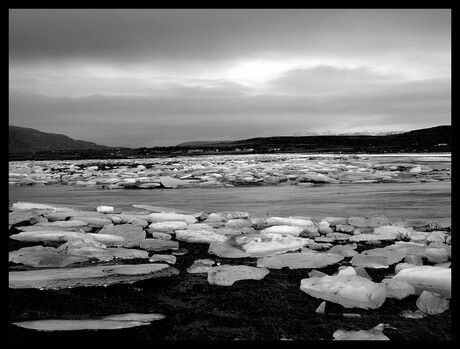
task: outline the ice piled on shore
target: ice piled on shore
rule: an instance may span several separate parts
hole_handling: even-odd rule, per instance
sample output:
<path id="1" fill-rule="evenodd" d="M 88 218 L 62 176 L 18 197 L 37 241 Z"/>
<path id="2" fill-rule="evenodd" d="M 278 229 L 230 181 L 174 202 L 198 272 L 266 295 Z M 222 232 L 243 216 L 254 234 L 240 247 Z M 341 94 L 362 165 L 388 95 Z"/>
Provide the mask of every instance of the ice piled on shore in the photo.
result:
<path id="1" fill-rule="evenodd" d="M 209 156 L 166 158 L 115 159 L 105 160 L 75 160 L 71 162 L 62 160 L 48 161 L 10 161 L 9 166 L 9 185 L 42 185 L 57 184 L 93 187 L 100 187 L 106 189 L 154 189 L 158 188 L 175 189 L 192 187 L 201 188 L 249 185 L 281 185 L 290 184 L 302 186 L 319 184 L 324 185 L 348 183 L 389 183 L 420 182 L 450 180 L 450 166 L 434 170 L 430 167 L 419 163 L 421 161 L 433 160 L 433 157 L 408 157 L 414 154 L 399 154 L 408 162 L 400 163 L 389 160 L 385 163 L 375 161 L 375 157 L 367 156 L 341 155 L 337 154 L 332 156 L 318 154 L 311 156 L 300 154 L 216 155 Z M 450 162 L 450 157 L 438 158 L 445 162 Z M 396 154 L 384 154 L 388 156 Z"/>
<path id="2" fill-rule="evenodd" d="M 327 276 L 303 279 L 301 281 L 300 289 L 310 295 L 314 297 L 337 303 L 347 308 L 352 308 L 354 307 L 366 309 L 374 309 L 378 308 L 385 302 L 386 296 L 386 287 L 379 283 L 375 283 L 368 279 L 357 275 L 338 275 L 336 276 Z"/>

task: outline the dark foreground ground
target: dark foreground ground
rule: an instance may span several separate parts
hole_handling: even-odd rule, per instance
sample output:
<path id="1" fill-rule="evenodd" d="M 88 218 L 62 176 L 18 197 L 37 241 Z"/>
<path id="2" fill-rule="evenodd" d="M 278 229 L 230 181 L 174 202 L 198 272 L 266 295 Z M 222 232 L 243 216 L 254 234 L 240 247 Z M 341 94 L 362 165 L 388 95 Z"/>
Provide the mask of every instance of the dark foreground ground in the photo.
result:
<path id="1" fill-rule="evenodd" d="M 76 342 L 90 345 L 96 342 L 121 344 L 139 341 L 168 341 L 165 346 L 174 345 L 174 341 L 188 340 L 199 341 L 229 341 L 238 340 L 261 341 L 277 341 L 284 339 L 303 341 L 332 340 L 334 331 L 341 328 L 347 330 L 368 330 L 381 323 L 390 325 L 382 332 L 393 341 L 417 341 L 452 340 L 451 309 L 439 315 L 428 316 L 422 319 L 409 319 L 399 316 L 402 310 L 417 310 L 416 304 L 417 296 L 411 296 L 403 300 L 387 299 L 381 307 L 375 310 L 367 310 L 356 308 L 349 309 L 327 301 L 325 315 L 314 312 L 323 300 L 309 296 L 300 289 L 300 280 L 307 277 L 311 269 L 290 269 L 273 270 L 262 280 L 242 280 L 229 287 L 209 285 L 206 274 L 188 274 L 186 270 L 196 259 L 211 258 L 222 264 L 237 264 L 256 265 L 256 258 L 234 259 L 222 258 L 207 254 L 208 244 L 201 244 L 180 242 L 180 246 L 189 252 L 177 257 L 177 262 L 174 266 L 180 271 L 180 275 L 159 279 L 147 280 L 128 285 L 116 285 L 105 287 L 83 287 L 59 291 L 39 290 L 19 290 L 9 289 L 8 300 L 8 339 L 11 344 L 29 342 L 34 345 L 42 344 L 66 346 Z M 11 323 L 20 321 L 57 318 L 68 319 L 80 319 L 131 312 L 164 314 L 166 318 L 141 327 L 119 330 L 55 332 L 39 332 L 16 327 Z M 375 283 L 395 271 L 391 269 L 365 269 Z M 350 258 L 345 258 L 341 263 L 317 270 L 330 274 L 335 273 L 340 265 L 349 265 Z M 357 252 L 379 246 L 360 246 Z M 361 315 L 358 317 L 343 317 L 343 313 Z M 10 269 L 20 270 L 18 265 L 10 265 Z"/>

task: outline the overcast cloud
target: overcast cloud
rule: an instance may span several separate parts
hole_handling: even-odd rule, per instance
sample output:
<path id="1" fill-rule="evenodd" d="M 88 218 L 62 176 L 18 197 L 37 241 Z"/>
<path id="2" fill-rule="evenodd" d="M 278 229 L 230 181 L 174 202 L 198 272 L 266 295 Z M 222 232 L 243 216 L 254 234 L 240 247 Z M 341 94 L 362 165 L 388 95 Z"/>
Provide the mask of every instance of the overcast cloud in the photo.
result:
<path id="1" fill-rule="evenodd" d="M 399 131 L 451 124 L 451 10 L 248 10 L 54 10 L 9 10 L 9 124 L 42 130 L 111 146 L 147 147 L 171 145 L 193 140 L 223 140 L 313 132 Z"/>

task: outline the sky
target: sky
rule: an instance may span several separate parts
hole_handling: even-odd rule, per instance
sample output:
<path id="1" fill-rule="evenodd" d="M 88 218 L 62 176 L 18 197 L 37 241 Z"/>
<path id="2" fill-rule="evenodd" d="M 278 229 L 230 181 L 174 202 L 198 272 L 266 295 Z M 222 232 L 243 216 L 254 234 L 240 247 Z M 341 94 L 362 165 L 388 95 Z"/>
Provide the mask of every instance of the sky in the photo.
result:
<path id="1" fill-rule="evenodd" d="M 382 132 L 403 131 L 451 124 L 451 9 L 9 9 L 9 125 L 27 127 L 109 146 L 134 147 L 170 146 L 189 141 L 234 140 L 258 137 L 301 135 L 311 133 Z"/>

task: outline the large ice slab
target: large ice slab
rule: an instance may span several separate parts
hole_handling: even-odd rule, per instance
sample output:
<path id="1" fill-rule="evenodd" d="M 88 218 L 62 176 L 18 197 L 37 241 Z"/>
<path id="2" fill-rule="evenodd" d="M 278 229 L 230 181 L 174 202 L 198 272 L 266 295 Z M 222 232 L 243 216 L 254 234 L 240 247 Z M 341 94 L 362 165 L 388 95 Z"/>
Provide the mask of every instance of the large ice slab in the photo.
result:
<path id="1" fill-rule="evenodd" d="M 28 223 L 33 221 L 37 221 L 39 218 L 40 213 L 35 210 L 17 210 L 15 211 L 9 212 L 9 225 L 13 225 L 21 223 Z"/>
<path id="2" fill-rule="evenodd" d="M 70 208 L 45 204 L 26 202 L 14 202 L 12 205 L 12 210 L 34 210 L 32 209 L 41 210 L 62 211 L 72 210 Z"/>
<path id="3" fill-rule="evenodd" d="M 220 257 L 229 258 L 243 258 L 250 257 L 250 255 L 239 246 L 232 245 L 226 242 L 211 242 L 208 251 L 209 254 L 213 254 Z"/>
<path id="4" fill-rule="evenodd" d="M 187 223 L 183 221 L 167 221 L 165 222 L 160 222 L 152 223 L 149 225 L 149 229 L 153 231 L 160 232 L 173 232 L 174 230 L 185 229 L 187 228 Z"/>
<path id="5" fill-rule="evenodd" d="M 413 266 L 415 267 L 406 268 L 399 271 L 393 278 L 395 280 L 404 281 L 410 284 L 414 287 L 417 294 L 421 294 L 423 291 L 427 291 L 441 294 L 444 298 L 449 299 L 451 298 L 451 269 L 433 266 Z"/>
<path id="6" fill-rule="evenodd" d="M 287 234 L 295 236 L 299 236 L 303 231 L 303 227 L 299 226 L 281 225 L 275 225 L 264 229 L 260 232 L 263 234 L 273 233 L 278 234 Z"/>
<path id="7" fill-rule="evenodd" d="M 266 224 L 269 226 L 287 225 L 290 226 L 299 226 L 305 228 L 316 228 L 316 227 L 313 221 L 309 219 L 304 218 L 286 217 L 271 217 L 266 220 Z"/>
<path id="8" fill-rule="evenodd" d="M 140 243 L 140 248 L 149 251 L 156 251 L 173 250 L 177 250 L 179 249 L 179 245 L 178 241 L 161 239 L 148 238 L 143 240 Z"/>
<path id="9" fill-rule="evenodd" d="M 179 274 L 178 270 L 166 264 L 154 263 L 148 264 L 122 265 L 109 265 L 89 267 L 73 268 L 49 269 L 26 271 L 17 271 L 9 272 L 9 288 L 17 288 L 59 289 L 85 286 L 103 286 L 120 283 L 132 283 L 141 280 Z"/>
<path id="10" fill-rule="evenodd" d="M 24 247 L 18 250 L 9 252 L 9 262 L 37 267 L 64 267 L 76 263 L 86 262 L 90 259 L 86 256 L 70 254 L 62 254 L 58 253 L 57 249 L 52 247 L 44 247 L 39 245 L 39 246 Z"/>
<path id="11" fill-rule="evenodd" d="M 125 238 L 121 244 L 121 246 L 130 248 L 135 247 L 139 247 L 140 243 L 145 237 L 145 233 L 141 226 L 129 224 L 119 224 L 115 225 L 107 225 L 102 228 L 99 232 L 99 234 L 105 234 L 119 236 Z"/>
<path id="12" fill-rule="evenodd" d="M 312 278 L 302 279 L 300 289 L 310 295 L 314 297 L 340 304 L 348 309 L 354 307 L 366 309 L 374 309 L 378 308 L 385 302 L 386 296 L 386 287 L 379 283 L 375 283 L 368 279 L 357 275 L 349 276 L 324 276 L 320 278 Z"/>
<path id="13" fill-rule="evenodd" d="M 236 244 L 240 246 L 249 256 L 256 257 L 261 257 L 283 253 L 290 251 L 297 250 L 305 246 L 310 240 L 306 238 L 295 237 L 287 234 L 256 234 L 239 237 L 235 239 Z"/>
<path id="14" fill-rule="evenodd" d="M 356 266 L 360 266 L 372 268 L 386 268 L 390 265 L 397 263 L 405 257 L 407 253 L 407 248 L 395 248 L 391 245 L 383 248 L 377 248 L 364 251 L 360 254 L 354 256 L 351 261 L 352 265 Z"/>
<path id="15" fill-rule="evenodd" d="M 254 280 L 259 280 L 265 277 L 269 272 L 268 268 L 262 268 L 254 267 L 243 265 L 220 265 L 222 266 L 211 267 L 208 272 L 208 282 L 212 285 L 229 286 L 233 285 L 236 281 L 249 279 Z"/>
<path id="16" fill-rule="evenodd" d="M 71 239 L 80 238 L 80 232 L 70 231 L 32 231 L 28 232 L 23 232 L 16 234 L 11 235 L 10 238 L 16 240 L 26 242 L 65 242 Z M 85 233 L 92 237 L 96 240 L 108 246 L 118 246 L 123 244 L 125 240 L 122 236 L 113 235 L 109 234 L 103 234 Z"/>
<path id="17" fill-rule="evenodd" d="M 152 223 L 160 222 L 175 221 L 182 221 L 188 224 L 192 224 L 197 222 L 197 219 L 192 215 L 182 214 L 171 212 L 154 213 L 150 213 L 148 216 Z"/>
<path id="18" fill-rule="evenodd" d="M 147 325 L 156 320 L 160 320 L 165 318 L 165 316 L 161 314 L 147 314 L 130 313 L 126 314 L 118 314 L 95 318 L 83 319 L 50 319 L 16 322 L 12 324 L 24 328 L 33 330 L 50 332 L 51 331 L 67 331 L 90 330 L 107 330 L 128 328 Z"/>
<path id="19" fill-rule="evenodd" d="M 411 285 L 404 281 L 400 281 L 392 279 L 386 279 L 382 280 L 382 285 L 385 285 L 387 292 L 387 298 L 403 299 L 409 296 L 410 295 L 415 294 L 415 288 Z"/>
<path id="20" fill-rule="evenodd" d="M 304 252 L 298 253 L 288 253 L 265 257 L 257 259 L 257 267 L 265 267 L 271 269 L 280 269 L 287 266 L 289 269 L 310 268 L 321 268 L 338 262 L 344 259 L 344 257 L 338 254 L 331 253 L 317 252 L 310 253 Z"/>
<path id="21" fill-rule="evenodd" d="M 228 239 L 228 235 L 220 234 L 212 230 L 198 229 L 185 229 L 183 230 L 175 230 L 175 236 L 177 240 L 196 243 L 205 243 L 220 242 L 224 242 Z"/>
<path id="22" fill-rule="evenodd" d="M 405 238 L 407 237 L 409 233 L 408 229 L 404 227 L 388 225 L 383 225 L 385 226 L 379 226 L 374 229 L 373 234 L 380 235 L 389 236 L 393 236 L 395 240 L 396 239 Z"/>
<path id="23" fill-rule="evenodd" d="M 387 336 L 383 334 L 384 324 L 382 323 L 373 328 L 369 330 L 347 331 L 342 329 L 336 330 L 333 334 L 334 340 L 368 340 L 366 341 L 375 340 L 391 340 Z"/>
<path id="24" fill-rule="evenodd" d="M 417 307 L 423 312 L 427 314 L 432 315 L 440 314 L 449 309 L 450 305 L 450 301 L 443 298 L 440 294 L 426 291 L 423 291 L 420 295 L 416 302 Z"/>

